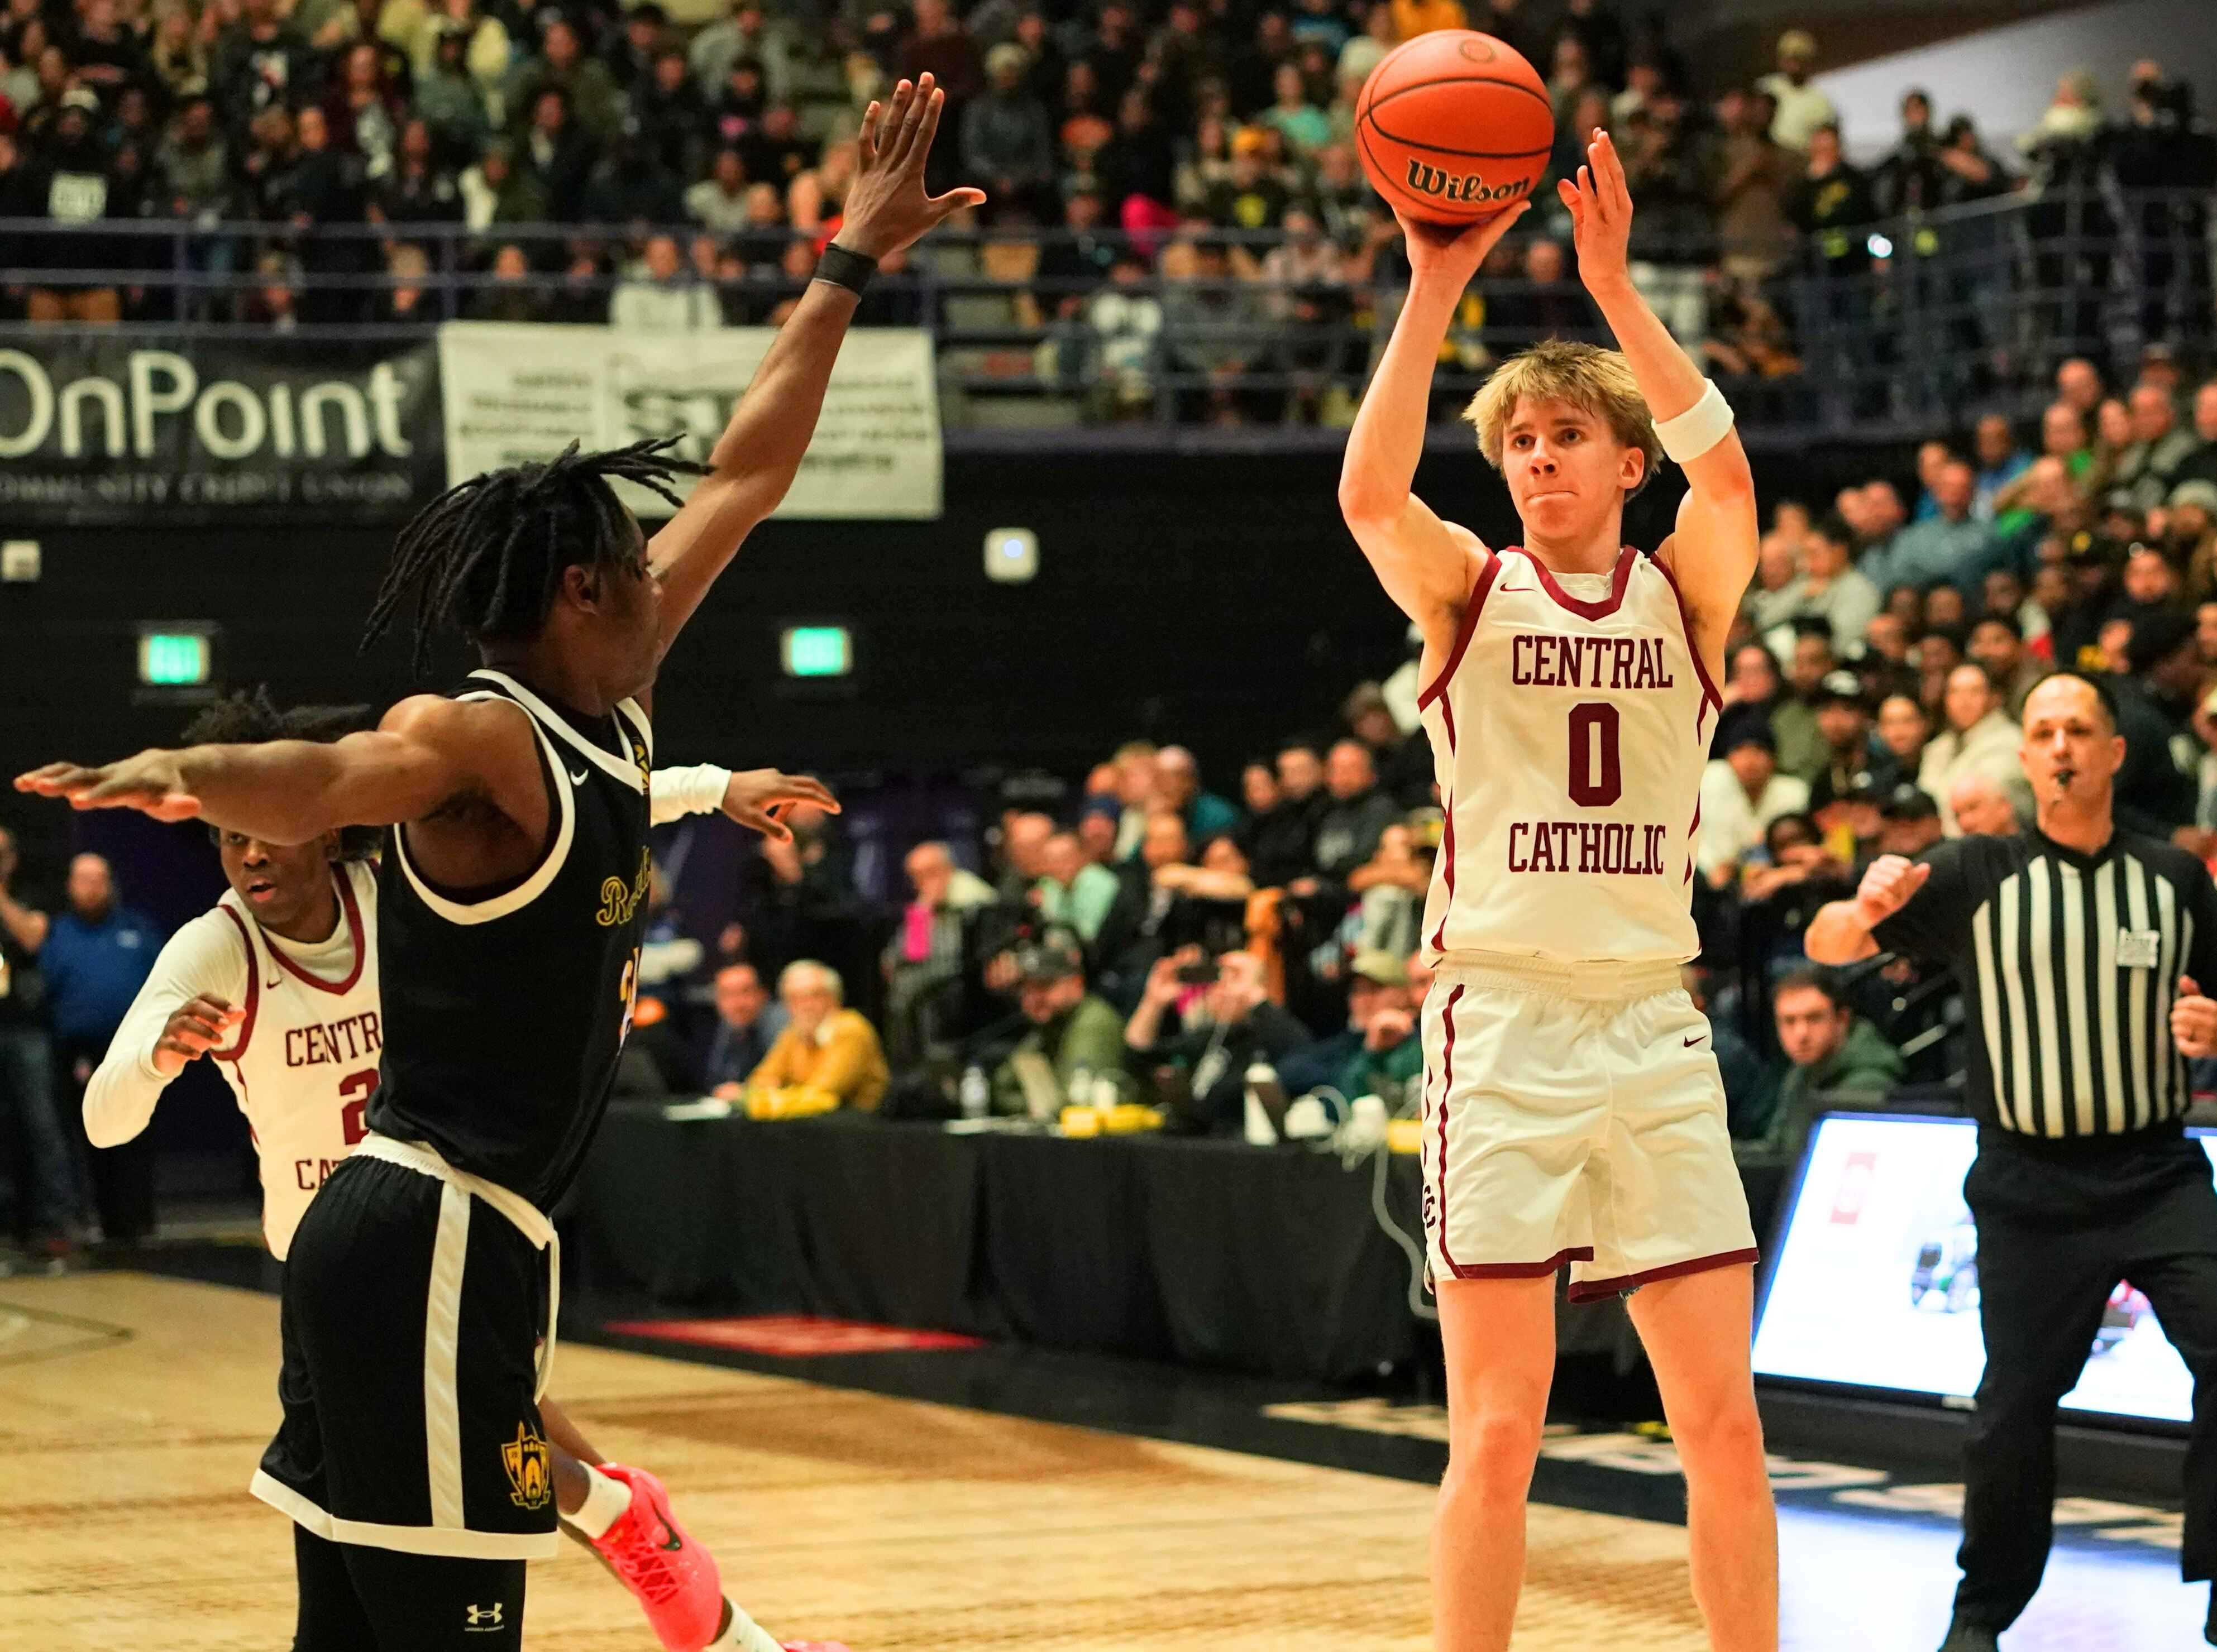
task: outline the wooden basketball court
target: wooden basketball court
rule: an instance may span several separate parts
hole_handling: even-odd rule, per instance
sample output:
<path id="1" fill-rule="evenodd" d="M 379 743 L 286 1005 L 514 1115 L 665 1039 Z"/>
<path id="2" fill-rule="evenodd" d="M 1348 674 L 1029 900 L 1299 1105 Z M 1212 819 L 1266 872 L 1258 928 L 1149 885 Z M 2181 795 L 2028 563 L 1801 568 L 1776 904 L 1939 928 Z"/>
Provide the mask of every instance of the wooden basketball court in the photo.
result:
<path id="1" fill-rule="evenodd" d="M 858 1652 L 1049 1648 L 1062 1652 L 1279 1652 L 1307 1648 L 1407 1652 L 1429 1646 L 1425 1567 L 1431 1490 L 1421 1484 L 905 1401 L 631 1353 L 565 1346 L 553 1389 L 603 1450 L 663 1474 L 682 1515 L 719 1556 L 729 1591 L 775 1634 L 844 1640 Z M 108 1652 L 119 1644 L 158 1644 L 170 1652 L 269 1652 L 290 1645 L 293 1600 L 289 1526 L 244 1489 L 276 1419 L 277 1301 L 257 1293 L 124 1273 L 0 1283 L 0 1445 L 19 1495 L 0 1553 L 0 1643 L 43 1652 Z M 1535 1506 L 1518 1649 L 1552 1652 L 1620 1645 L 1652 1652 L 1693 1652 L 1705 1644 L 1688 1594 L 1683 1529 L 1611 1516 Z M 532 1570 L 527 1644 L 550 1650 L 656 1647 L 627 1595 L 577 1550 Z"/>

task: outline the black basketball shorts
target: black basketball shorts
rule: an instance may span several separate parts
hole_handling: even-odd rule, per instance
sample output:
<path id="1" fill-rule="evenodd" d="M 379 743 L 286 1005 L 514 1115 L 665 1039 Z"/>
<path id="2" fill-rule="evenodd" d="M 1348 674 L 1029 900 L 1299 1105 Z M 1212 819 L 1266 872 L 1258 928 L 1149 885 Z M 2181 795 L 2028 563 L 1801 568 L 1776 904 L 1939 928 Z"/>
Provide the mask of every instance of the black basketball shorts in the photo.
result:
<path id="1" fill-rule="evenodd" d="M 535 1400 L 536 1352 L 547 1312 L 547 1268 L 535 1243 L 491 1204 L 449 1181 L 357 1151 L 335 1170 L 303 1217 L 286 1263 L 281 1295 L 283 1420 L 252 1482 L 252 1492 L 321 1539 L 416 1554 L 485 1560 L 525 1560 L 552 1556 L 559 1545 L 551 1458 Z"/>

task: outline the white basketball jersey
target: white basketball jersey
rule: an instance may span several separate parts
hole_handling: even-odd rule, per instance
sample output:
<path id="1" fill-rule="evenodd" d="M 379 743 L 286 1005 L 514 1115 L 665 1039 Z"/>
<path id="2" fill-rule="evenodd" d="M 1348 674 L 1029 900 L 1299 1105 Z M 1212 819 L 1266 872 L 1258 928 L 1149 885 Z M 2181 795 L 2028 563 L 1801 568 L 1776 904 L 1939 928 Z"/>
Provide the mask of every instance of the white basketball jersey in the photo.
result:
<path id="1" fill-rule="evenodd" d="M 1490 558 L 1472 595 L 1451 654 L 1418 702 L 1432 744 L 1446 821 L 1423 929 L 1430 956 L 1478 952 L 1562 962 L 1686 960 L 1699 951 L 1689 906 L 1700 780 L 1719 698 L 1691 644 L 1689 626 L 1672 576 L 1655 560 L 1626 546 L 1611 575 L 1557 576 L 1519 547 Z"/>
<path id="2" fill-rule="evenodd" d="M 217 907 L 235 924 L 250 966 L 242 1020 L 233 1045 L 213 1054 L 250 1124 L 260 1163 L 265 1237 L 273 1254 L 281 1261 L 302 1216 L 324 1180 L 365 1133 L 363 1113 L 378 1082 L 383 1039 L 376 948 L 376 873 L 367 863 L 348 862 L 341 866 L 342 923 L 353 941 L 349 974 L 329 981 L 309 973 L 270 941 L 234 891 L 225 891 Z"/>

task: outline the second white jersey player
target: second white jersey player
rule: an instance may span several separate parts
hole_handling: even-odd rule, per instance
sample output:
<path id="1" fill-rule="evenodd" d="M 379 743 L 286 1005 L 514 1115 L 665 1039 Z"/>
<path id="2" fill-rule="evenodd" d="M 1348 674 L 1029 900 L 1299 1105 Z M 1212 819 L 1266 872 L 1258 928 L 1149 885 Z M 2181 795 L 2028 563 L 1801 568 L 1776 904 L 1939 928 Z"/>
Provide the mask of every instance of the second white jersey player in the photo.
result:
<path id="1" fill-rule="evenodd" d="M 197 996 L 213 997 L 238 1008 L 239 1019 L 228 1043 L 208 1051 L 249 1123 L 261 1168 L 263 1232 L 273 1255 L 284 1259 L 293 1231 L 323 1181 L 364 1134 L 363 1112 L 377 1084 L 382 1037 L 377 959 L 375 875 L 364 861 L 334 864 L 342 916 L 330 939 L 319 943 L 289 942 L 263 929 L 234 890 L 172 935 L 85 1094 L 85 1128 L 95 1146 L 129 1140 L 145 1128 L 170 1078 L 154 1064 L 153 1052 L 172 1014 Z"/>
<path id="2" fill-rule="evenodd" d="M 1590 960 L 1680 963 L 1700 950 L 1689 910 L 1693 835 L 1698 827 L 1697 792 L 1719 700 L 1689 638 L 1677 584 L 1664 565 L 1627 546 L 1609 575 L 1557 575 L 1518 547 L 1490 557 L 1468 601 L 1453 650 L 1418 703 L 1432 746 L 1446 826 L 1422 933 L 1435 962 L 1449 953 L 1477 952 L 1565 963 Z"/>

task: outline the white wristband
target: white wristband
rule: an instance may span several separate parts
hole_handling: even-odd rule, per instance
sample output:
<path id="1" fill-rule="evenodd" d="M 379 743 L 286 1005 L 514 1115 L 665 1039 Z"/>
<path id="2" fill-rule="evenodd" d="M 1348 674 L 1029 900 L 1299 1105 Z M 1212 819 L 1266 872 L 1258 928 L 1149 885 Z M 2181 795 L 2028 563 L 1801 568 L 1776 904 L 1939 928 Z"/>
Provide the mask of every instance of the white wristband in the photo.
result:
<path id="1" fill-rule="evenodd" d="M 1673 461 L 1682 465 L 1709 451 L 1732 430 L 1735 419 L 1731 407 L 1713 380 L 1705 380 L 1705 391 L 1691 408 L 1670 419 L 1656 422 L 1655 429 L 1665 454 Z"/>
<path id="2" fill-rule="evenodd" d="M 651 823 L 662 825 L 688 815 L 716 812 L 721 808 L 732 775 L 731 770 L 712 765 L 653 770 L 651 789 Z"/>

